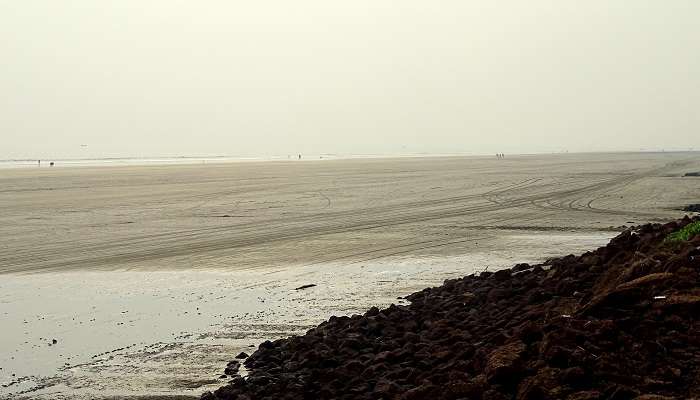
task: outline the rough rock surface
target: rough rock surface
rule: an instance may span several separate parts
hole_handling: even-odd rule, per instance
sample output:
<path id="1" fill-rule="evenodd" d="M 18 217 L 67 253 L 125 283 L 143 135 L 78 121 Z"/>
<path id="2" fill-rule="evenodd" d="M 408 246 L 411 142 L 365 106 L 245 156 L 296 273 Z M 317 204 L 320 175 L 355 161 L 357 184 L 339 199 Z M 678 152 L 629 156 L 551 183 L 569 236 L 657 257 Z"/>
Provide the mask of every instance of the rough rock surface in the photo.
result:
<path id="1" fill-rule="evenodd" d="M 228 385 L 201 397 L 208 400 L 305 399 L 409 399 L 551 400 L 700 399 L 700 235 L 681 243 L 664 242 L 665 236 L 692 221 L 687 218 L 664 225 L 645 225 L 625 231 L 604 247 L 577 257 L 572 255 L 534 266 L 520 264 L 511 269 L 446 281 L 442 287 L 427 289 L 407 297 L 411 305 L 368 310 L 363 316 L 333 317 L 302 336 L 263 343 L 244 363 L 251 372 L 246 379 L 237 377 Z"/>
<path id="2" fill-rule="evenodd" d="M 691 212 L 700 212 L 700 204 L 691 204 L 682 209 L 684 210 L 682 211 Z"/>

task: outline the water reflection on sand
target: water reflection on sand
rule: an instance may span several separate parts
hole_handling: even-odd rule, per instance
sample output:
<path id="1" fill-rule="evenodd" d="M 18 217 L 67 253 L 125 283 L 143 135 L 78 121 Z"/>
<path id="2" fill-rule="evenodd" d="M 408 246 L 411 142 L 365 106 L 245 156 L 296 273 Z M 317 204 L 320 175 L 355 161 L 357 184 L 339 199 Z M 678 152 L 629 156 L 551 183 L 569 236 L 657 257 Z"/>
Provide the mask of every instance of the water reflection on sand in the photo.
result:
<path id="1" fill-rule="evenodd" d="M 68 272 L 27 275 L 5 275 L 0 284 L 0 314 L 3 320 L 3 339 L 0 343 L 0 384 L 0 395 L 25 394 L 29 399 L 92 398 L 133 395 L 194 395 L 221 386 L 227 379 L 219 379 L 226 362 L 241 351 L 251 353 L 260 341 L 302 333 L 332 315 L 360 313 L 372 305 L 402 304 L 399 296 L 478 270 L 503 268 L 518 262 L 589 249 L 604 244 L 613 233 L 541 233 L 512 231 L 502 234 L 503 250 L 453 256 L 393 257 L 361 263 L 350 262 L 226 272 L 221 270 Z M 318 285 L 304 290 L 294 290 L 305 283 Z"/>

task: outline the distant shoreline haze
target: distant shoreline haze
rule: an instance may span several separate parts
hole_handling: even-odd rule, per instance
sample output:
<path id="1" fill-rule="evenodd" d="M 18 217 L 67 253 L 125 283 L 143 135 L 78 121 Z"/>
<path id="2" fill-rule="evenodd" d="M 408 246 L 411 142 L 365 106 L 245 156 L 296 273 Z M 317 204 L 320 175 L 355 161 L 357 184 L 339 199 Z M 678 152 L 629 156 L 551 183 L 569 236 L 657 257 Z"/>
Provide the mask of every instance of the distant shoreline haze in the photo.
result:
<path id="1" fill-rule="evenodd" d="M 466 153 L 419 153 L 375 154 L 302 154 L 297 153 L 288 155 L 258 156 L 245 156 L 211 155 L 136 157 L 72 158 L 0 159 L 0 169 L 7 168 L 32 167 L 50 167 L 50 163 L 54 162 L 55 167 L 107 166 L 132 165 L 159 165 L 182 164 L 214 163 L 247 162 L 302 161 L 369 159 L 413 158 L 468 157 L 480 158 L 496 157 L 496 153 L 490 154 Z M 527 153 L 505 153 L 504 157 L 543 156 L 549 155 L 604 154 L 669 153 L 696 153 L 700 155 L 700 151 L 694 150 L 672 149 L 668 150 L 607 151 L 579 152 L 569 152 L 565 151 L 555 152 Z"/>

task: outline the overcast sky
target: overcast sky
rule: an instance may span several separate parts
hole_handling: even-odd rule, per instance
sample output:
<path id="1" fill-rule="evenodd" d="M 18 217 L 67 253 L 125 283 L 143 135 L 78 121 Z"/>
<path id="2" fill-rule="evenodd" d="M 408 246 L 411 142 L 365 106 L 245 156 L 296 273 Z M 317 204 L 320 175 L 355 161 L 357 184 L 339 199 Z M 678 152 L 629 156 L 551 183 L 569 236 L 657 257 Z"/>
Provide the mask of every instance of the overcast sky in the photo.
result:
<path id="1" fill-rule="evenodd" d="M 700 0 L 520 0 L 516 1 L 468 0 L 354 0 L 350 1 L 314 0 L 199 1 L 167 0 L 0 0 L 0 159 L 21 158 L 191 155 L 282 155 L 292 153 L 495 153 L 700 148 Z"/>

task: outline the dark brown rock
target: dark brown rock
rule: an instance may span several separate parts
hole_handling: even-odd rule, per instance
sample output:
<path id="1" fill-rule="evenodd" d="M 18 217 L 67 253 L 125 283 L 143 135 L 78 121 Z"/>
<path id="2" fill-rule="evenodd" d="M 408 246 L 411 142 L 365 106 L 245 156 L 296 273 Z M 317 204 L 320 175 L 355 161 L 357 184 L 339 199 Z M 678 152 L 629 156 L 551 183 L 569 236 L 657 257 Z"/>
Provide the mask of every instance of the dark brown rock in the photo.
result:
<path id="1" fill-rule="evenodd" d="M 521 355 L 525 349 L 525 345 L 520 341 L 507 344 L 496 349 L 488 355 L 485 371 L 487 379 L 491 382 L 514 378 L 520 372 L 519 363 Z"/>

